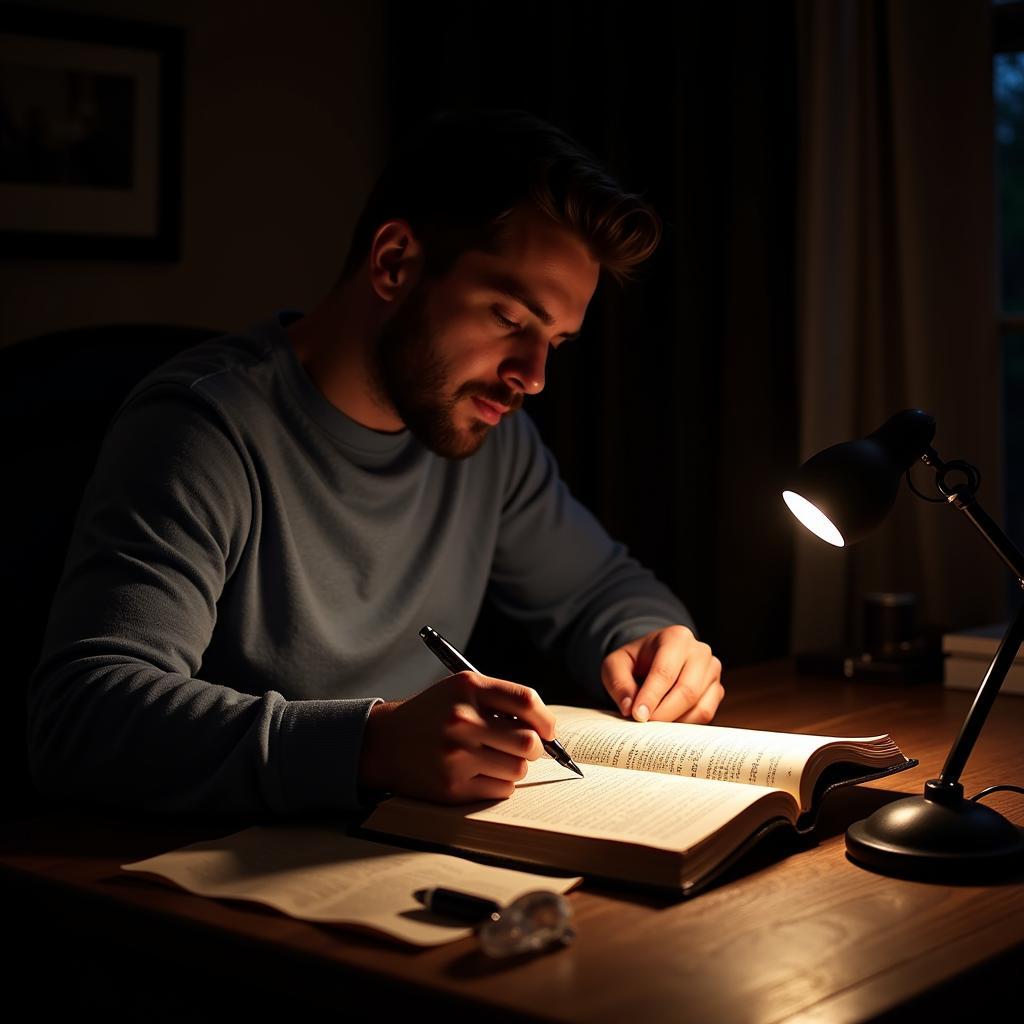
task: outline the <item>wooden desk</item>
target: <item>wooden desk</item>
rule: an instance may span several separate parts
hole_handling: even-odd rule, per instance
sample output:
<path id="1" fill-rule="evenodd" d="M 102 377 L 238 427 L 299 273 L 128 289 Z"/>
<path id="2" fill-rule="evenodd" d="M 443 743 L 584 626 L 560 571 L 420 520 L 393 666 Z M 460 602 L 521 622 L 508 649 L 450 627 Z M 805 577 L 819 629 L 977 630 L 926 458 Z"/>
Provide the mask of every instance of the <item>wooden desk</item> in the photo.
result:
<path id="1" fill-rule="evenodd" d="M 720 885 L 688 902 L 672 902 L 589 885 L 571 895 L 579 939 L 558 952 L 513 964 L 489 962 L 466 940 L 433 950 L 411 952 L 357 933 L 300 922 L 244 903 L 203 899 L 119 872 L 120 864 L 245 827 L 122 817 L 109 812 L 62 811 L 0 828 L 0 874 L 5 896 L 7 935 L 21 935 L 22 959 L 8 974 L 7 992 L 32 985 L 34 1013 L 62 1002 L 106 1010 L 109 1018 L 223 1020 L 225 1013 L 331 1012 L 337 1014 L 425 1013 L 431 1007 L 457 1017 L 570 1021 L 859 1021 L 983 1009 L 1003 996 L 1013 1005 L 1017 972 L 1024 963 L 1024 878 L 985 887 L 936 885 L 891 879 L 859 868 L 845 856 L 843 829 L 884 802 L 886 792 L 918 793 L 927 778 L 936 776 L 973 697 L 931 685 L 883 685 L 798 677 L 784 661 L 730 672 L 717 724 L 854 736 L 889 731 L 907 754 L 922 761 L 917 770 L 831 796 L 824 817 L 826 839 L 809 851 L 765 847 Z M 999 697 L 962 780 L 968 797 L 989 785 L 1024 781 L 1024 696 Z M 1014 820 L 1024 820 L 1024 797 L 1000 792 L 986 801 Z"/>

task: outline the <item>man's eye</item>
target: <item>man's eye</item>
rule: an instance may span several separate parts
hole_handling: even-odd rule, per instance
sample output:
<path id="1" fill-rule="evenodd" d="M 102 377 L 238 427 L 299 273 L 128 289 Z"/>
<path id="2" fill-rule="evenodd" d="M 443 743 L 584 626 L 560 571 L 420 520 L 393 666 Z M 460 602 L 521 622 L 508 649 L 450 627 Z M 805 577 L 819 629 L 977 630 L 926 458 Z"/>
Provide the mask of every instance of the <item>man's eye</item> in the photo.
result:
<path id="1" fill-rule="evenodd" d="M 521 325 L 507 319 L 499 313 L 497 309 L 492 310 L 495 317 L 501 325 L 512 330 L 521 326 Z"/>

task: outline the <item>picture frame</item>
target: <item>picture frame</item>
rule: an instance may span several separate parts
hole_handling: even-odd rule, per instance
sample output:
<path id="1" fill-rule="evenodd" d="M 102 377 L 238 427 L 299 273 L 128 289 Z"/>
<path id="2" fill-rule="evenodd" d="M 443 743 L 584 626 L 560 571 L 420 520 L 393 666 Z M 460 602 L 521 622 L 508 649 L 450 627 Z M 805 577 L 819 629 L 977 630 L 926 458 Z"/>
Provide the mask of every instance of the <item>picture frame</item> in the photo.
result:
<path id="1" fill-rule="evenodd" d="M 174 261 L 179 260 L 180 228 L 184 30 L 180 28 L 0 2 L 0 258 L 53 258 Z"/>

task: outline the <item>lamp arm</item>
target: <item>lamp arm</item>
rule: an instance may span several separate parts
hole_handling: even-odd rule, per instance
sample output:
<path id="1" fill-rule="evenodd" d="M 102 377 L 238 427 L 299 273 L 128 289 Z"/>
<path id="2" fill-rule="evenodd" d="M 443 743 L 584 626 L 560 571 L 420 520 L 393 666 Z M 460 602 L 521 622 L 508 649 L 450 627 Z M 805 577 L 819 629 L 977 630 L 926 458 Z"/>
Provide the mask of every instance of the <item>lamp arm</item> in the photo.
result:
<path id="1" fill-rule="evenodd" d="M 989 667 L 958 735 L 951 748 L 938 780 L 940 789 L 948 796 L 953 797 L 962 794 L 959 778 L 1008 671 L 1024 639 L 1024 604 L 1022 604 L 1006 633 Z"/>
<path id="2" fill-rule="evenodd" d="M 959 784 L 959 778 L 1007 673 L 1024 641 L 1024 603 L 1009 626 L 991 663 L 940 774 L 938 785 L 929 796 L 933 799 L 946 797 L 954 801 L 962 797 L 962 788 Z M 944 480 L 944 471 L 961 468 L 967 464 L 957 463 L 944 464 L 930 446 L 921 457 L 922 461 L 936 469 L 939 489 L 971 522 L 1014 574 L 1020 585 L 1024 588 L 1024 556 L 976 500 L 974 490 L 975 472 L 968 472 L 968 483 L 958 488 L 947 487 Z"/>
<path id="3" fill-rule="evenodd" d="M 963 512 L 1010 569 L 1020 584 L 1024 588 L 1024 556 L 997 524 L 984 510 L 975 498 L 975 487 L 976 471 L 966 463 L 959 462 L 943 463 L 933 448 L 927 448 L 921 456 L 921 461 L 935 469 L 937 474 L 937 486 L 948 502 L 954 505 Z M 963 468 L 967 473 L 970 481 L 957 487 L 950 487 L 945 482 L 945 472 Z"/>
<path id="4" fill-rule="evenodd" d="M 989 515 L 984 510 L 974 497 L 973 492 L 964 496 L 956 493 L 950 500 L 973 524 L 1013 573 L 1023 588 L 1024 586 L 1024 556 Z"/>

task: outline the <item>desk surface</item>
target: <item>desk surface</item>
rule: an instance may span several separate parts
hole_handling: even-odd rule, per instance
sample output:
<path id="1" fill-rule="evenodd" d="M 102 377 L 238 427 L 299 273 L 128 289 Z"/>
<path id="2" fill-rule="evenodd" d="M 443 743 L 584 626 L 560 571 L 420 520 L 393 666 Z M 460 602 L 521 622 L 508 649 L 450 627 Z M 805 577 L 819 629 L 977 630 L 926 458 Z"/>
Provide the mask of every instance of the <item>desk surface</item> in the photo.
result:
<path id="1" fill-rule="evenodd" d="M 435 949 L 410 951 L 359 933 L 301 922 L 246 903 L 205 899 L 120 872 L 118 865 L 245 827 L 147 819 L 142 823 L 108 812 L 70 809 L 0 826 L 0 880 L 9 900 L 18 893 L 27 912 L 64 935 L 71 950 L 78 943 L 127 945 L 177 978 L 198 965 L 266 987 L 268 999 L 301 993 L 310 1006 L 344 1008 L 357 992 L 360 1006 L 383 1012 L 389 1006 L 485 1011 L 489 1019 L 534 1019 L 564 1021 L 695 1020 L 742 1022 L 870 1020 L 913 1009 L 981 1005 L 968 991 L 979 984 L 986 993 L 1011 992 L 1024 958 L 1024 878 L 987 886 L 948 886 L 891 879 L 857 867 L 845 854 L 844 829 L 885 801 L 885 792 L 919 793 L 926 779 L 936 777 L 973 697 L 931 684 L 903 685 L 828 680 L 796 676 L 786 661 L 731 671 L 716 724 L 828 735 L 891 734 L 919 768 L 830 796 L 824 806 L 821 843 L 807 850 L 766 845 L 731 872 L 726 881 L 690 901 L 675 901 L 587 884 L 571 895 L 579 937 L 570 948 L 515 964 L 488 962 L 468 939 Z M 962 778 L 968 797 L 990 785 L 1024 782 L 1024 696 L 999 697 Z M 1024 797 L 998 792 L 985 801 L 1015 821 L 1024 820 Z"/>

